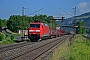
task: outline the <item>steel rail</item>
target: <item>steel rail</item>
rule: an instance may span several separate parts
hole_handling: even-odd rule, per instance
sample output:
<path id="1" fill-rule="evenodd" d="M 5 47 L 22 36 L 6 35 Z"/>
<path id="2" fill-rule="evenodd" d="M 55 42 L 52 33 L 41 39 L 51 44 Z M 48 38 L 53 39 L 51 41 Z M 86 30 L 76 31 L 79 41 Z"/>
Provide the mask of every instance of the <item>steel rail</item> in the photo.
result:
<path id="1" fill-rule="evenodd" d="M 58 39 L 53 41 L 52 41 L 42 45 L 31 49 L 26 51 L 21 52 L 17 54 L 15 54 L 4 59 L 4 60 L 8 60 L 17 59 L 19 57 L 23 56 L 28 53 L 32 53 L 34 51 L 36 51 L 41 48 L 42 50 L 43 48 L 41 47 L 44 47 L 50 45 L 52 43 L 53 45 L 55 41 L 56 42 L 58 41 L 58 43 L 56 43 L 57 44 L 61 42 L 63 40 L 59 41 Z M 40 54 L 35 57 L 35 56 L 30 58 L 30 60 L 36 59 L 38 56 L 42 54 L 43 53 Z M 53 47 L 53 46 L 52 45 L 52 47 Z M 50 48 L 49 47 L 49 49 L 50 49 Z M 47 50 L 48 50 L 48 49 L 47 48 Z M 35 53 L 36 52 L 34 52 L 34 53 Z M 32 55 L 33 54 L 31 54 L 31 55 Z"/>

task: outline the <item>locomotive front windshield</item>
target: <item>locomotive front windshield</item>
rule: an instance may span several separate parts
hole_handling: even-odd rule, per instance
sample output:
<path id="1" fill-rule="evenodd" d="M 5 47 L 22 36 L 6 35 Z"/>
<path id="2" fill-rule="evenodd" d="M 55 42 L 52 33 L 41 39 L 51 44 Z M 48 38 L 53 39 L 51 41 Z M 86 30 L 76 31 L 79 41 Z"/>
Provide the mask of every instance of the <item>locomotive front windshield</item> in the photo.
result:
<path id="1" fill-rule="evenodd" d="M 30 24 L 30 28 L 40 28 L 40 24 Z"/>

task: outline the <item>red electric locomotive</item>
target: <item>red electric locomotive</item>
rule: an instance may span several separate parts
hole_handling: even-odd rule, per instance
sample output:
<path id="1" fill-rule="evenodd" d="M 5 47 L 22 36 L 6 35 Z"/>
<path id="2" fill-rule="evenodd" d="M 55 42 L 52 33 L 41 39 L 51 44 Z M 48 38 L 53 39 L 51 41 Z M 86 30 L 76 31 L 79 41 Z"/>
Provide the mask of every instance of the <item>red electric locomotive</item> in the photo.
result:
<path id="1" fill-rule="evenodd" d="M 47 24 L 40 22 L 36 21 L 34 22 L 30 22 L 28 30 L 28 38 L 32 41 L 39 41 L 37 40 L 42 39 L 46 37 L 49 37 L 49 32 L 50 34 L 49 27 Z"/>
<path id="2" fill-rule="evenodd" d="M 50 28 L 47 24 L 40 22 L 36 21 L 34 22 L 30 22 L 28 30 L 28 38 L 32 41 L 38 41 L 39 39 L 43 39 L 56 37 L 59 36 L 64 35 L 64 30 L 56 29 Z"/>

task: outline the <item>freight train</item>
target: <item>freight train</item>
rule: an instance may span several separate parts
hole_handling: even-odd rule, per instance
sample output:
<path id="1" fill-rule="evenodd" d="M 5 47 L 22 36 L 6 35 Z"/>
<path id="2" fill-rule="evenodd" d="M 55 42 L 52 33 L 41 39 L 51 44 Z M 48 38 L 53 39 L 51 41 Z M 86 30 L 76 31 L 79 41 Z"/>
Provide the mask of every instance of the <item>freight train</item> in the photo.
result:
<path id="1" fill-rule="evenodd" d="M 33 21 L 35 22 L 30 22 L 28 29 L 28 38 L 32 41 L 38 41 L 40 38 L 41 40 L 44 39 L 56 37 L 63 35 L 64 35 L 65 31 L 63 30 L 50 28 L 47 24 L 37 21 Z"/>

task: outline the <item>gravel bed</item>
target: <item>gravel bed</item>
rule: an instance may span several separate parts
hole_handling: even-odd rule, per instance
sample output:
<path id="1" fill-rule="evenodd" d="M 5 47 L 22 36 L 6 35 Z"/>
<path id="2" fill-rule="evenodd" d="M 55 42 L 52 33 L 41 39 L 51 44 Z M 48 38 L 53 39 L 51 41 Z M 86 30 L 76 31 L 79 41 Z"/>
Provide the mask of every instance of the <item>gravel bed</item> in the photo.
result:
<path id="1" fill-rule="evenodd" d="M 54 38 L 53 39 L 49 39 L 37 42 L 31 42 L 33 43 L 32 45 L 30 41 L 30 45 L 25 46 L 17 48 L 3 52 L 0 53 L 0 59 L 2 60 L 6 58 L 20 53 L 21 52 L 27 51 L 35 48 L 38 46 L 45 44 L 56 39 L 57 39 L 61 38 L 60 39 L 64 36 L 60 37 Z"/>

